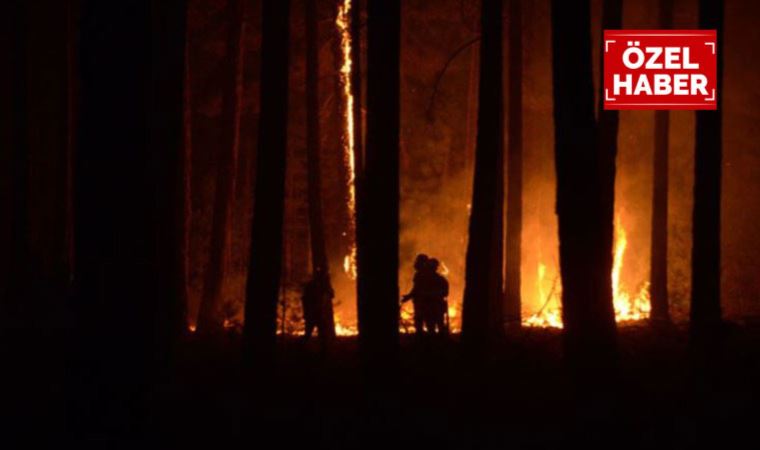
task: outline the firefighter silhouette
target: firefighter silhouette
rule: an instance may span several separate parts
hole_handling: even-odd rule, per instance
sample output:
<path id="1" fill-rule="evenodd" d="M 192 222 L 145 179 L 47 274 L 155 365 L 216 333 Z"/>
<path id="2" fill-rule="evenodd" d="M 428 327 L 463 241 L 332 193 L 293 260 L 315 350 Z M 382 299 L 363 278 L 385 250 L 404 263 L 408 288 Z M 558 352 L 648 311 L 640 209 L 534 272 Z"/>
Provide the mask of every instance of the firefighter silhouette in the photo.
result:
<path id="1" fill-rule="evenodd" d="M 426 334 L 444 334 L 449 331 L 444 319 L 447 310 L 446 299 L 449 290 L 448 281 L 441 275 L 436 272 L 439 266 L 438 260 L 429 258 L 426 254 L 418 254 L 414 264 L 415 273 L 412 290 L 401 298 L 402 303 L 412 300 L 414 308 L 414 319 L 415 331 L 418 336 Z"/>

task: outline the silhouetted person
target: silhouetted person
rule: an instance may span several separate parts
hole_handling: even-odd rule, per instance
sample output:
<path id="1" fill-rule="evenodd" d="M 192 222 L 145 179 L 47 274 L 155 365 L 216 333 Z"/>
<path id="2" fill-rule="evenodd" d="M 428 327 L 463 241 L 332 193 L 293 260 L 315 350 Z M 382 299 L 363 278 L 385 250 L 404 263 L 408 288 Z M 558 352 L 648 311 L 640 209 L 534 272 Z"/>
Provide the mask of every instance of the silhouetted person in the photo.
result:
<path id="1" fill-rule="evenodd" d="M 302 296 L 302 301 L 303 313 L 305 324 L 305 331 L 303 339 L 304 343 L 308 341 L 316 327 L 319 331 L 320 342 L 325 345 L 330 334 L 325 331 L 328 321 L 326 315 L 328 312 L 327 304 L 334 298 L 334 292 L 329 281 L 329 275 L 318 270 L 313 275 L 312 279 L 305 284 Z"/>
<path id="2" fill-rule="evenodd" d="M 439 261 L 434 258 L 428 260 L 430 283 L 428 294 L 428 303 L 425 316 L 426 327 L 429 333 L 448 334 L 448 324 L 445 318 L 448 312 L 447 298 L 449 294 L 449 284 L 446 278 L 438 273 Z"/>
<path id="3" fill-rule="evenodd" d="M 413 286 L 411 291 L 402 297 L 401 302 L 403 303 L 407 301 L 412 300 L 414 308 L 414 318 L 415 332 L 420 337 L 424 332 L 425 317 L 427 308 L 430 302 L 430 295 L 432 280 L 432 274 L 430 270 L 429 257 L 424 254 L 418 254 L 414 264 L 415 274 L 413 278 Z"/>

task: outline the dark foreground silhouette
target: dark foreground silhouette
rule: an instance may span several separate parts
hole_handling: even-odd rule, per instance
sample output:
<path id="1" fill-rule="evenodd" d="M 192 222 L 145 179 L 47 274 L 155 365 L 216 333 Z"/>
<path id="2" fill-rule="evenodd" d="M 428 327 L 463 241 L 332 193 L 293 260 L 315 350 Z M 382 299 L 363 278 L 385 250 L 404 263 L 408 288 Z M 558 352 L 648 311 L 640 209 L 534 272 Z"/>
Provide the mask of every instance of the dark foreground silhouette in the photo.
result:
<path id="1" fill-rule="evenodd" d="M 315 340 L 304 347 L 296 336 L 279 341 L 280 358 L 269 373 L 256 366 L 246 371 L 240 365 L 240 337 L 233 334 L 212 342 L 189 336 L 166 371 L 147 386 L 128 386 L 131 395 L 90 401 L 95 409 L 75 408 L 83 383 L 100 383 L 110 374 L 60 372 L 67 365 L 61 353 L 57 358 L 25 358 L 35 386 L 29 390 L 15 390 L 6 405 L 16 408 L 4 425 L 27 436 L 28 443 L 36 440 L 114 442 L 177 445 L 192 448 L 210 443 L 214 449 L 232 442 L 251 443 L 239 448 L 357 448 L 381 445 L 385 448 L 550 448 L 571 440 L 621 448 L 659 447 L 688 448 L 715 438 L 725 449 L 752 435 L 756 429 L 760 350 L 760 327 L 743 326 L 732 329 L 727 339 L 724 356 L 712 378 L 697 376 L 689 363 L 685 329 L 655 331 L 643 326 L 621 328 L 619 375 L 609 396 L 590 398 L 576 391 L 566 374 L 561 357 L 561 335 L 553 330 L 526 329 L 512 334 L 484 360 L 472 363 L 461 354 L 457 335 L 448 340 L 419 341 L 411 336 L 402 336 L 399 363 L 379 374 L 362 372 L 356 338 L 338 338 L 326 357 Z M 54 339 L 46 344 L 49 352 L 61 342 Z"/>

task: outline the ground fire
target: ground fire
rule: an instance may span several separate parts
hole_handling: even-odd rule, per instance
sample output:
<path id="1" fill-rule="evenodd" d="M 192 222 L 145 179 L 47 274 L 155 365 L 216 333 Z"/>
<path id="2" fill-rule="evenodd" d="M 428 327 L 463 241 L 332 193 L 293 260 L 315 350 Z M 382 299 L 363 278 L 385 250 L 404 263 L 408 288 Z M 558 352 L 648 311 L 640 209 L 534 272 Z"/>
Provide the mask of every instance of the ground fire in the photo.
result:
<path id="1" fill-rule="evenodd" d="M 648 283 L 643 283 L 642 287 L 632 295 L 621 282 L 621 276 L 625 260 L 624 260 L 628 244 L 627 234 L 619 217 L 615 220 L 615 235 L 613 257 L 613 269 L 611 275 L 611 280 L 613 295 L 613 302 L 616 322 L 623 324 L 648 319 L 651 308 Z M 551 281 L 551 288 L 546 292 L 546 266 L 543 262 L 538 264 L 537 288 L 539 299 L 545 299 L 539 311 L 524 319 L 523 324 L 527 326 L 562 328 L 561 297 L 561 283 L 556 279 Z"/>

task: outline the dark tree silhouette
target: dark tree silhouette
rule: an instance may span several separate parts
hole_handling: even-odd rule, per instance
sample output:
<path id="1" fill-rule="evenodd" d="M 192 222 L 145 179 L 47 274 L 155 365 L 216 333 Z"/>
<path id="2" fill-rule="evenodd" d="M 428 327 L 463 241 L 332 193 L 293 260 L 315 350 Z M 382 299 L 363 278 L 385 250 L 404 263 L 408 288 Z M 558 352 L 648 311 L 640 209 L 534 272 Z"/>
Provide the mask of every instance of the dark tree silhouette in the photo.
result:
<path id="1" fill-rule="evenodd" d="M 77 349 L 72 369 L 77 395 L 71 402 L 86 428 L 96 430 L 105 419 L 113 426 L 130 426 L 131 420 L 139 420 L 147 398 L 146 391 L 157 370 L 169 360 L 168 353 L 183 327 L 180 280 L 181 264 L 181 171 L 185 18 L 184 1 L 146 2 L 83 2 L 80 38 L 81 108 L 80 137 L 75 159 L 75 205 L 76 249 L 75 296 L 72 302 L 72 314 L 76 332 L 72 348 Z"/>
<path id="2" fill-rule="evenodd" d="M 247 285 L 244 332 L 244 350 L 249 361 L 273 357 L 276 343 L 277 311 L 282 260 L 284 199 L 287 137 L 289 44 L 289 0 L 263 1 L 262 20 L 262 38 L 261 103 L 255 179 L 255 195 Z"/>
<path id="3" fill-rule="evenodd" d="M 474 178 L 469 230 L 469 238 L 466 256 L 466 274 L 463 307 L 462 340 L 470 349 L 482 349 L 489 340 L 501 334 L 503 327 L 502 313 L 503 203 L 503 109 L 502 64 L 502 0 L 483 0 L 481 17 L 480 72 L 478 118 Z"/>
<path id="4" fill-rule="evenodd" d="M 651 318 L 654 323 L 670 322 L 667 284 L 668 278 L 667 274 L 668 216 L 668 179 L 669 131 L 669 110 L 657 110 L 655 116 L 653 170 L 653 185 L 651 235 L 650 283 L 651 303 Z M 659 0 L 659 25 L 661 29 L 670 29 L 673 25 L 673 0 Z"/>
<path id="5" fill-rule="evenodd" d="M 29 174 L 30 168 L 28 116 L 27 59 L 27 51 L 28 6 L 23 2 L 10 2 L 5 12 L 3 44 L 9 56 L 6 87 L 10 106 L 8 117 L 4 121 L 7 127 L 6 143 L 8 149 L 10 173 L 5 174 L 10 181 L 9 192 L 10 207 L 9 216 L 10 231 L 9 235 L 10 257 L 4 295 L 2 301 L 2 315 L 5 320 L 18 319 L 24 302 L 22 297 L 27 296 L 31 272 L 29 201 Z"/>
<path id="6" fill-rule="evenodd" d="M 357 200 L 358 213 L 357 222 L 358 302 L 359 340 L 363 353 L 375 363 L 384 360 L 396 351 L 398 343 L 398 303 L 399 299 L 398 276 L 399 166 L 400 106 L 399 102 L 400 70 L 400 0 L 369 0 L 367 4 L 367 131 L 363 181 Z"/>
<path id="7" fill-rule="evenodd" d="M 222 320 L 219 312 L 223 284 L 229 261 L 229 246 L 231 239 L 231 228 L 239 148 L 239 135 L 240 108 L 239 89 L 240 73 L 242 69 L 242 27 L 243 19 L 242 8 L 243 2 L 239 0 L 229 0 L 227 7 L 228 34 L 226 52 L 228 65 L 222 86 L 222 112 L 220 120 L 224 131 L 217 153 L 217 166 L 209 261 L 207 266 L 197 325 L 198 333 L 212 332 L 221 328 Z"/>
<path id="8" fill-rule="evenodd" d="M 363 120 L 361 107 L 362 103 L 362 70 L 361 45 L 362 41 L 361 36 L 361 1 L 356 0 L 352 2 L 350 24 L 350 31 L 352 43 L 351 53 L 352 67 L 351 77 L 353 101 L 353 107 L 354 133 L 355 165 L 357 173 L 357 178 L 359 178 L 363 170 L 364 164 L 364 155 Z"/>
<path id="9" fill-rule="evenodd" d="M 319 55 L 317 0 L 305 0 L 306 4 L 304 9 L 306 26 L 306 98 L 307 120 L 307 156 L 309 225 L 312 269 L 314 273 L 330 274 L 329 268 L 324 233 L 324 224 L 322 214 L 322 200 L 320 152 L 320 132 L 319 99 L 318 93 Z M 326 329 L 319 329 L 320 336 L 326 332 L 329 339 L 334 337 L 335 333 L 332 302 L 324 312 L 327 316 L 325 321 Z"/>
<path id="10" fill-rule="evenodd" d="M 173 347 L 186 328 L 187 297 L 186 236 L 190 213 L 187 203 L 189 195 L 189 148 L 185 148 L 185 93 L 187 0 L 169 0 L 159 4 L 151 3 L 152 23 L 151 97 L 149 131 L 151 152 L 159 154 L 156 158 L 158 193 L 155 197 L 157 210 L 156 255 L 162 276 L 159 280 L 157 332 L 159 350 L 164 342 Z"/>
<path id="11" fill-rule="evenodd" d="M 614 319 L 613 296 L 611 278 L 613 261 L 614 223 L 614 208 L 617 144 L 619 124 L 619 113 L 615 110 L 604 110 L 603 104 L 604 94 L 604 88 L 600 82 L 598 94 L 597 157 L 600 184 L 598 188 L 601 212 L 599 227 L 599 237 L 601 244 L 593 247 L 598 253 L 598 269 L 595 273 L 598 278 L 595 282 L 598 287 L 600 296 L 599 301 L 602 306 L 612 312 Z M 602 6 L 602 29 L 622 29 L 622 0 L 604 0 Z M 599 67 L 601 80 L 604 72 L 603 54 L 600 55 Z"/>
<path id="12" fill-rule="evenodd" d="M 182 303 L 185 307 L 184 321 L 188 323 L 187 310 L 190 293 L 190 246 L 192 215 L 192 167 L 193 145 L 193 98 L 190 56 L 190 38 L 189 27 L 186 26 L 184 62 L 184 66 L 183 116 L 183 151 L 180 156 L 181 178 L 181 185 L 179 192 L 181 199 L 183 220 L 181 226 L 180 244 L 181 270 L 179 280 L 181 288 Z"/>
<path id="13" fill-rule="evenodd" d="M 509 72 L 507 178 L 507 196 L 506 209 L 507 213 L 506 230 L 505 271 L 505 318 L 509 324 L 519 327 L 521 323 L 521 254 L 522 232 L 522 192 L 523 188 L 522 165 L 522 13 L 521 0 L 509 0 Z"/>
<path id="14" fill-rule="evenodd" d="M 603 203 L 610 194 L 599 192 L 610 187 L 604 172 L 607 157 L 603 156 L 597 141 L 591 59 L 589 1 L 571 2 L 553 0 L 551 14 L 553 54 L 552 58 L 554 101 L 555 157 L 557 184 L 557 196 L 556 211 L 558 215 L 565 353 L 571 362 L 604 364 L 615 351 L 616 332 L 611 297 L 610 270 L 602 260 L 602 255 L 611 254 L 611 242 L 600 237 L 612 223 L 606 224 L 608 209 Z"/>
<path id="15" fill-rule="evenodd" d="M 696 116 L 694 201 L 693 222 L 692 276 L 690 325 L 691 343 L 699 348 L 708 345 L 713 345 L 718 338 L 721 321 L 720 286 L 721 238 L 720 234 L 721 204 L 722 132 L 722 124 L 721 97 L 723 61 L 722 54 L 723 30 L 723 2 L 719 0 L 700 0 L 699 5 L 699 24 L 701 29 L 717 29 L 718 87 L 718 109 L 713 111 L 697 111 Z"/>

